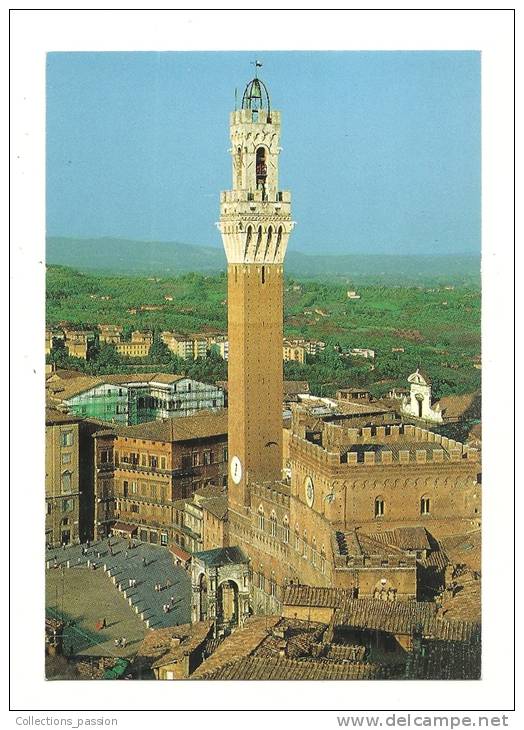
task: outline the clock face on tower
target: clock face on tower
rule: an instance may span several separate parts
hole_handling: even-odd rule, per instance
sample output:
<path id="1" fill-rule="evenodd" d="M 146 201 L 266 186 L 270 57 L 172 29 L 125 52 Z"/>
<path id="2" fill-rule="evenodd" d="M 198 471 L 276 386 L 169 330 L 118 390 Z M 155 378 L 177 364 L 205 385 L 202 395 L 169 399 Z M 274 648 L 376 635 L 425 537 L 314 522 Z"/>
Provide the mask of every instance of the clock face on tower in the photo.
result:
<path id="1" fill-rule="evenodd" d="M 235 484 L 239 484 L 241 480 L 242 476 L 242 465 L 240 460 L 238 456 L 234 456 L 231 461 L 230 470 L 232 479 Z"/>
<path id="2" fill-rule="evenodd" d="M 309 507 L 313 506 L 314 496 L 314 487 L 312 477 L 308 476 L 305 481 L 305 492 L 306 502 Z"/>

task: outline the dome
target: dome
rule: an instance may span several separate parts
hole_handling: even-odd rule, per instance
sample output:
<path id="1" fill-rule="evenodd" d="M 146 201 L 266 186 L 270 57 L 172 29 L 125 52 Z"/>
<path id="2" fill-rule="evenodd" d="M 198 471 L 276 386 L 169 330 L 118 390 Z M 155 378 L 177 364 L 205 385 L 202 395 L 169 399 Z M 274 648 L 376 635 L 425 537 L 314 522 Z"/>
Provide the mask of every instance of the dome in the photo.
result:
<path id="1" fill-rule="evenodd" d="M 267 88 L 263 82 L 257 77 L 256 77 L 248 83 L 245 89 L 242 100 L 242 109 L 247 109 L 257 111 L 263 108 L 270 112 L 270 100 Z"/>

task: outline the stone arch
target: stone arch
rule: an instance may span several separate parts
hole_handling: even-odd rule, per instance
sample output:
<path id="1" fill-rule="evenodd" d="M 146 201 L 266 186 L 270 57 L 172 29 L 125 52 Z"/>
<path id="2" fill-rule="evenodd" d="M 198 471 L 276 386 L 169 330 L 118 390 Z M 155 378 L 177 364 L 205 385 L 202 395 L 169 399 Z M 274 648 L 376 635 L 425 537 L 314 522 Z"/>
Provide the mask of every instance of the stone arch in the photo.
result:
<path id="1" fill-rule="evenodd" d="M 219 582 L 217 586 L 217 618 L 223 622 L 233 625 L 238 625 L 239 621 L 239 597 L 240 587 L 234 578 L 228 578 Z"/>

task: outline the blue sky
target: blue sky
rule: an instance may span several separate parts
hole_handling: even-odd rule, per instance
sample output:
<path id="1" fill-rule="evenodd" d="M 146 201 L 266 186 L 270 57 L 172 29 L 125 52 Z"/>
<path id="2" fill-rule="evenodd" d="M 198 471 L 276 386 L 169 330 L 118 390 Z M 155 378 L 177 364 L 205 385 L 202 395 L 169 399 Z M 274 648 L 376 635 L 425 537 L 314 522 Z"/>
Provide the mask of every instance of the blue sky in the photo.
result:
<path id="1" fill-rule="evenodd" d="M 94 237 L 108 236 L 222 246 L 217 228 L 219 191 L 230 188 L 229 113 L 255 70 L 249 62 L 259 57 L 264 65 L 259 74 L 269 88 L 273 108 L 282 111 L 280 186 L 292 192 L 293 218 L 298 222 L 289 245 L 306 253 L 476 253 L 480 251 L 480 54 L 471 52 L 279 52 L 181 53 L 51 53 L 47 59 L 47 235 Z"/>

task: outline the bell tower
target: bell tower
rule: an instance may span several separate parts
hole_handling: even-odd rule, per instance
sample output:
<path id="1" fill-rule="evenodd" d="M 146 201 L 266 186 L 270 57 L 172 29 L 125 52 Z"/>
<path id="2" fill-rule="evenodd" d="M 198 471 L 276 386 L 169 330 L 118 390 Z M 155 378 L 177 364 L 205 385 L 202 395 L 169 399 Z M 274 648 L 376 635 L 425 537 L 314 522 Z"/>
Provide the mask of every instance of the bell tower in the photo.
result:
<path id="1" fill-rule="evenodd" d="M 272 110 L 266 85 L 256 76 L 247 85 L 243 95 L 241 107 L 230 114 L 230 130 L 232 165 L 232 189 L 221 193 L 220 229 L 228 263 L 228 328 L 229 350 L 228 370 L 229 398 L 228 450 L 229 458 L 229 508 L 235 513 L 246 516 L 250 501 L 249 483 L 281 480 L 282 465 L 283 333 L 283 263 L 289 236 L 294 224 L 291 220 L 290 193 L 279 190 L 278 177 L 280 126 L 280 112 Z"/>

